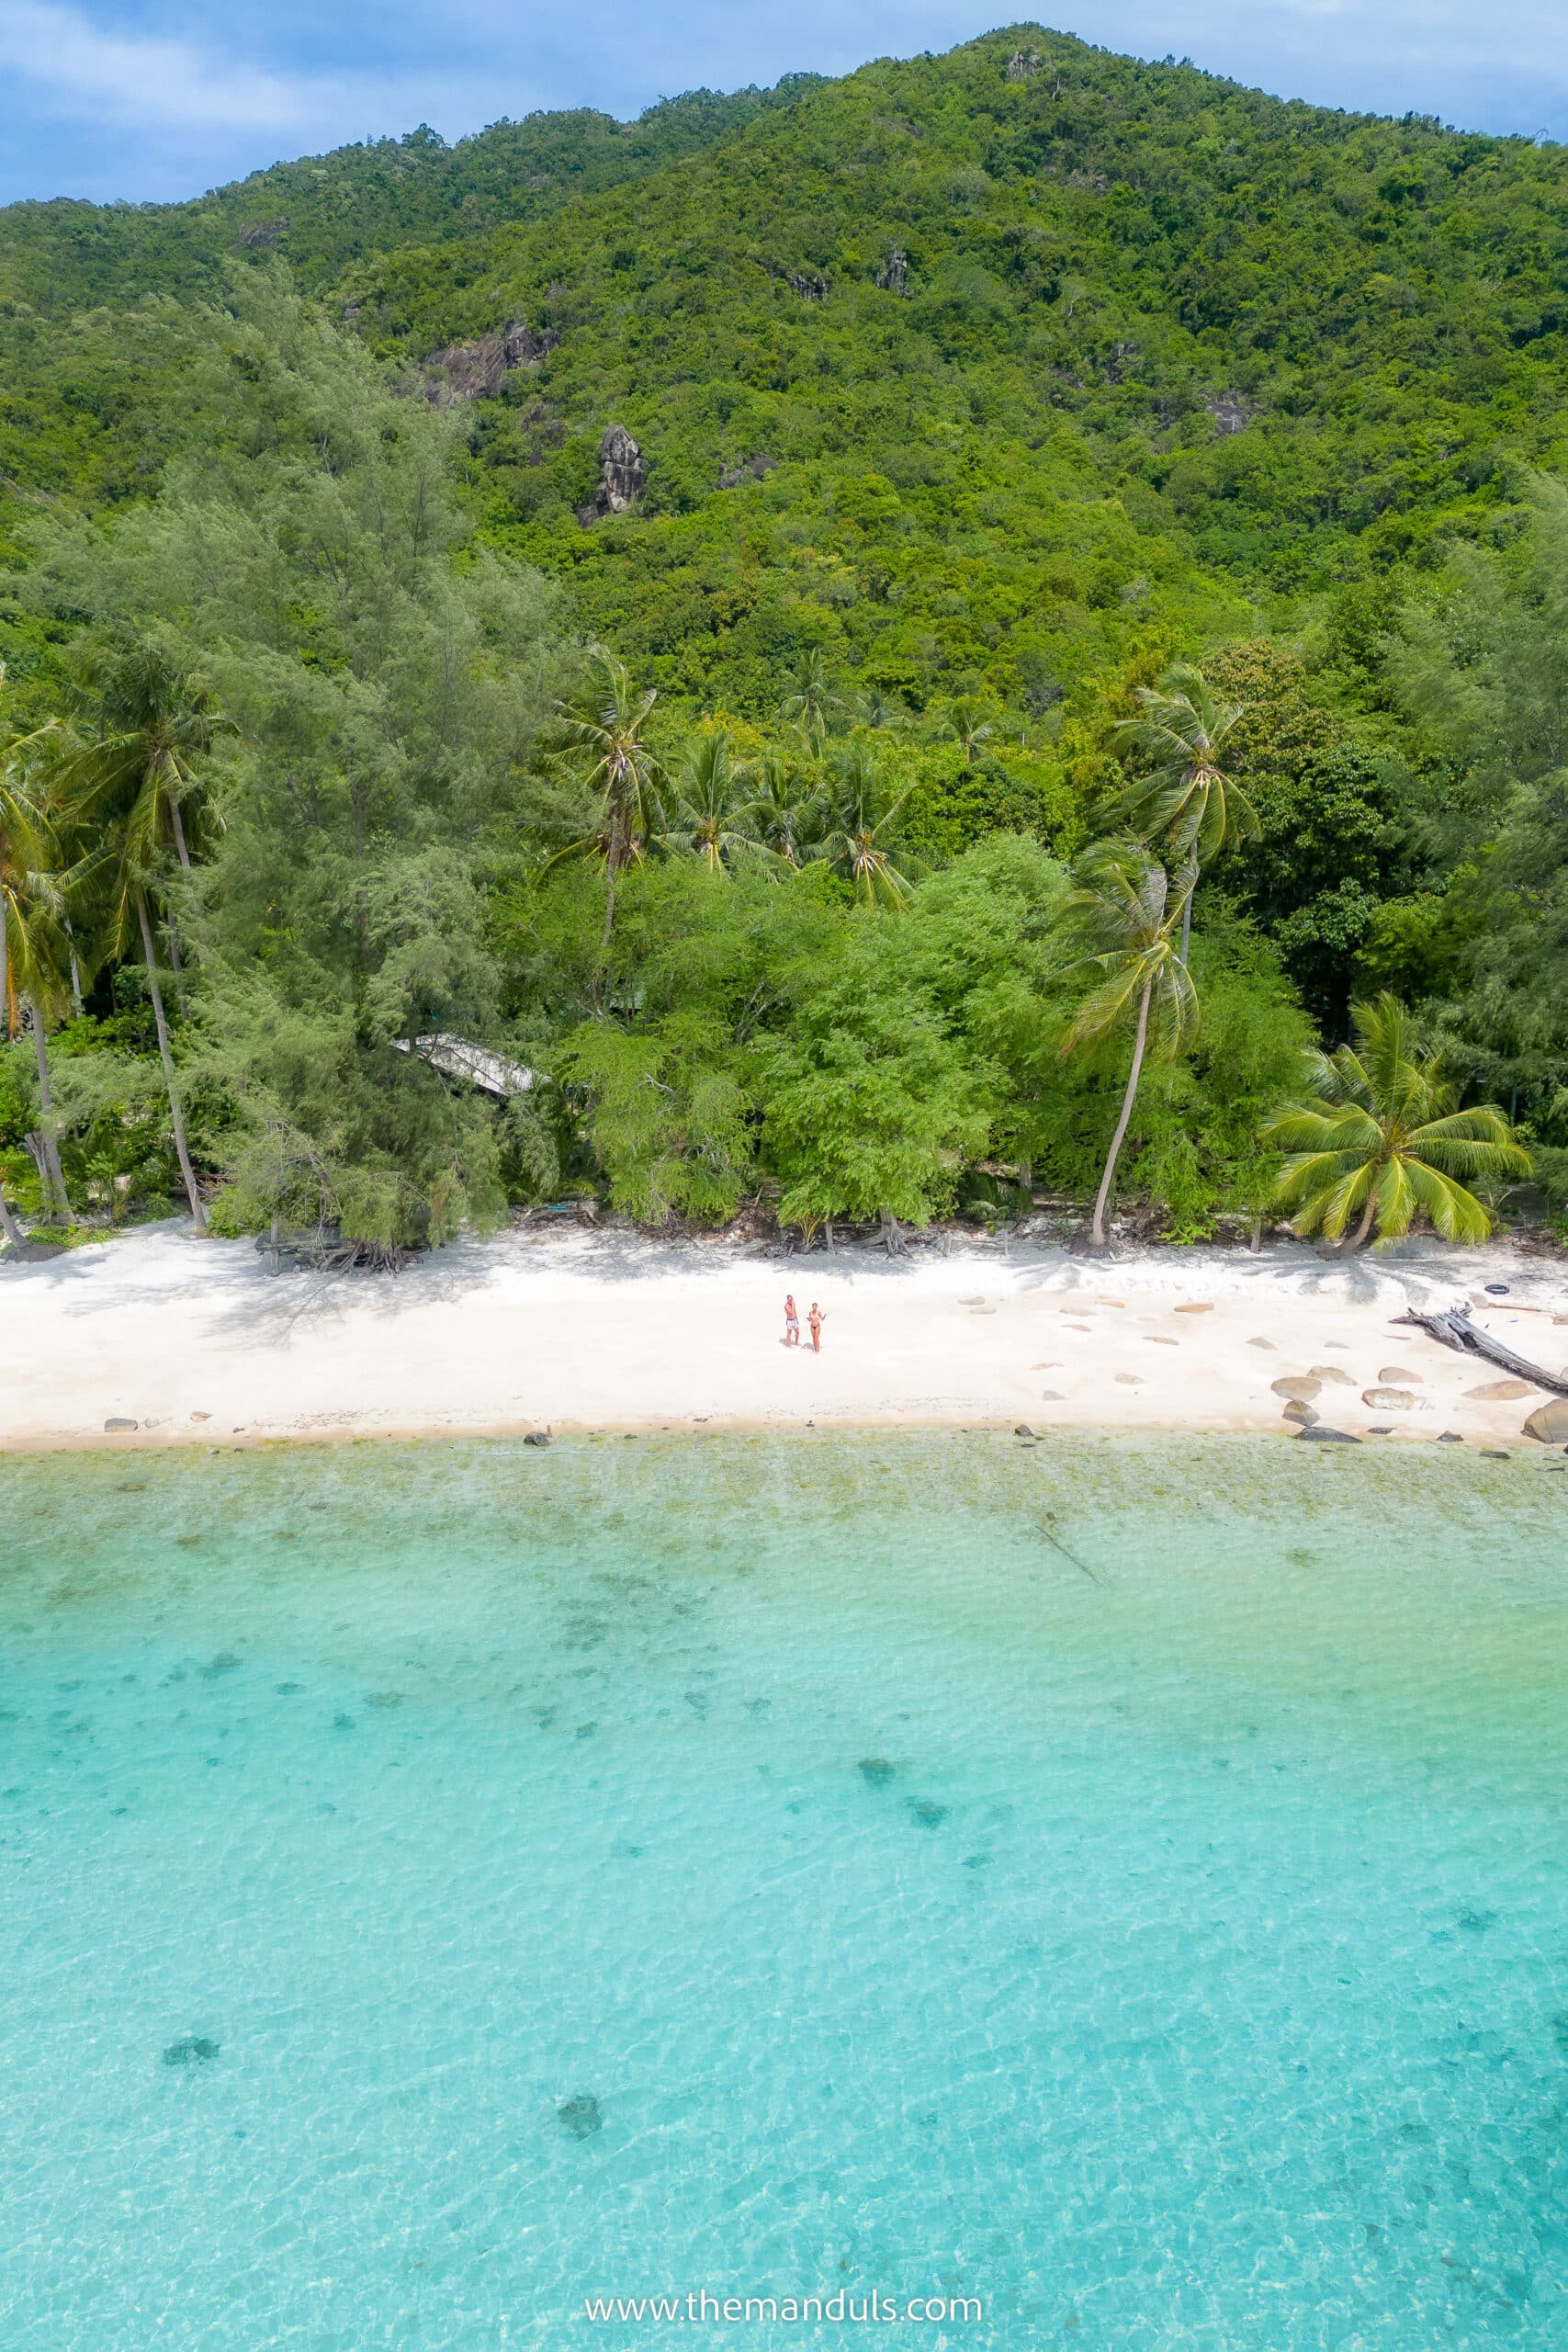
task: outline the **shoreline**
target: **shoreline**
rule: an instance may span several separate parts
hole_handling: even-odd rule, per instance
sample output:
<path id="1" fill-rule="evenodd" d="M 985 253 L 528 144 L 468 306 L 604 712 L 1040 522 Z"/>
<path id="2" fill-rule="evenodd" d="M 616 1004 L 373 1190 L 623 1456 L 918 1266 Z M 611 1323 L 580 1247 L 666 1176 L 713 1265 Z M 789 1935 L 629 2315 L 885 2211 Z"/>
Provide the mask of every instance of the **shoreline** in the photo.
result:
<path id="1" fill-rule="evenodd" d="M 617 1230 L 516 1231 L 486 1242 L 462 1241 L 394 1275 L 273 1273 L 251 1244 L 200 1239 L 165 1224 L 0 1272 L 0 1311 L 14 1374 L 0 1391 L 0 1454 L 523 1437 L 959 1428 L 1296 1436 L 1273 1382 L 1323 1375 L 1311 1405 L 1323 1424 L 1390 1444 L 1431 1443 L 1451 1430 L 1468 1444 L 1544 1450 L 1521 1427 L 1550 1392 L 1480 1396 L 1506 1376 L 1392 1319 L 1407 1306 L 1470 1303 L 1479 1323 L 1549 1372 L 1568 1362 L 1568 1262 L 1495 1244 L 1466 1252 L 1413 1241 L 1380 1260 L 1325 1261 L 1305 1244 L 1274 1244 L 1263 1252 L 1158 1248 L 1100 1261 L 1014 1236 L 891 1261 L 873 1249 L 778 1258 L 759 1243 L 661 1239 Z M 828 1311 L 822 1355 L 782 1347 L 783 1297 L 788 1288 Z M 1398 1385 L 1407 1402 L 1368 1404 L 1365 1391 Z"/>

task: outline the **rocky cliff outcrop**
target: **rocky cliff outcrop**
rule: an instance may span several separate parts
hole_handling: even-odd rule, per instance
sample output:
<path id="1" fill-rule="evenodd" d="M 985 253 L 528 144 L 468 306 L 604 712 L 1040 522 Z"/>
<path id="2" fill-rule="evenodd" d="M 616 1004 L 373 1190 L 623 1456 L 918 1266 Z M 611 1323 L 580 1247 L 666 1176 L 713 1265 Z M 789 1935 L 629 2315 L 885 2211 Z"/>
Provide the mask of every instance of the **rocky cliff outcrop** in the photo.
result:
<path id="1" fill-rule="evenodd" d="M 434 405 L 445 406 L 460 400 L 469 401 L 495 396 L 508 375 L 519 369 L 536 367 L 560 341 L 554 329 L 535 330 L 521 317 L 477 340 L 448 345 L 430 355 L 423 364 L 425 397 Z"/>
<path id="2" fill-rule="evenodd" d="M 776 467 L 778 461 L 769 455 L 760 452 L 735 465 L 722 469 L 717 477 L 717 487 L 722 490 L 733 489 L 752 479 L 760 479 Z"/>
<path id="3" fill-rule="evenodd" d="M 647 466 L 638 444 L 623 425 L 613 424 L 606 427 L 600 444 L 601 478 L 592 500 L 578 511 L 578 521 L 586 527 L 608 514 L 626 512 L 641 499 L 646 484 Z"/>
<path id="4" fill-rule="evenodd" d="M 908 266 L 908 258 L 906 251 L 900 246 L 895 246 L 886 259 L 875 273 L 875 285 L 882 289 L 901 293 L 907 291 Z"/>

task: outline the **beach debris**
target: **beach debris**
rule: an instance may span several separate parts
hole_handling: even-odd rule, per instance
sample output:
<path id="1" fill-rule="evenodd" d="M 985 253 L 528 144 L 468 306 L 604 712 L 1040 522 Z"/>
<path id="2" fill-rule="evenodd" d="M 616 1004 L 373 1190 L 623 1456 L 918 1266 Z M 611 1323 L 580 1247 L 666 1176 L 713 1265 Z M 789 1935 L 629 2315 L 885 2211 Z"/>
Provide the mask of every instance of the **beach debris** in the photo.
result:
<path id="1" fill-rule="evenodd" d="M 1265 1337 L 1252 1337 L 1246 1343 L 1255 1348 L 1269 1351 L 1276 1351 L 1275 1343 Z"/>
<path id="2" fill-rule="evenodd" d="M 1467 1399 L 1485 1401 L 1511 1401 L 1526 1397 L 1533 1393 L 1531 1384 L 1518 1379 L 1506 1379 L 1483 1385 L 1465 1392 Z"/>
<path id="3" fill-rule="evenodd" d="M 1213 1311 L 1213 1302 L 1195 1302 L 1177 1305 L 1173 1311 L 1177 1313 L 1190 1315 L 1203 1314 Z"/>
<path id="4" fill-rule="evenodd" d="M 930 1800 L 919 1800 L 910 1799 L 909 1809 L 915 1820 L 923 1826 L 933 1828 L 941 1824 L 947 1816 L 949 1810 L 947 1806 Z"/>
<path id="5" fill-rule="evenodd" d="M 106 1433 L 130 1432 L 138 1430 L 140 1425 L 138 1421 L 132 1419 L 118 1417 L 112 1417 L 105 1420 L 104 1429 Z"/>
<path id="6" fill-rule="evenodd" d="M 1148 1343 L 1163 1345 L 1168 1347 L 1175 1347 L 1180 1344 L 1175 1338 L 1156 1334 L 1144 1334 L 1143 1336 Z"/>
<path id="7" fill-rule="evenodd" d="M 1074 1321 L 1065 1324 L 1063 1328 L 1086 1332 L 1089 1332 L 1093 1327 L 1086 1323 Z"/>
<path id="8" fill-rule="evenodd" d="M 1052 1402 L 1067 1401 L 1064 1392 L 1046 1391 L 1041 1393 L 1041 1401 Z"/>
<path id="9" fill-rule="evenodd" d="M 602 2129 L 603 2119 L 598 2099 L 592 2095 L 579 2094 L 568 2099 L 558 2110 L 558 2120 L 565 2132 L 573 2139 L 584 2139 Z"/>
<path id="10" fill-rule="evenodd" d="M 1118 1385 L 1145 1385 L 1142 1376 L 1130 1373 L 1122 1372 L 1115 1374 L 1114 1379 Z"/>
<path id="11" fill-rule="evenodd" d="M 203 1423 L 210 1419 L 212 1416 L 207 1412 L 193 1411 L 189 1417 L 193 1422 Z"/>
<path id="12" fill-rule="evenodd" d="M 1272 1393 L 1283 1398 L 1304 1404 L 1311 1403 L 1321 1392 L 1321 1382 L 1314 1375 L 1292 1375 L 1278 1379 L 1270 1384 Z"/>
<path id="13" fill-rule="evenodd" d="M 1374 1409 L 1410 1410 L 1416 1408 L 1419 1401 L 1412 1391 L 1401 1387 L 1376 1385 L 1362 1391 L 1362 1402 Z"/>
<path id="14" fill-rule="evenodd" d="M 858 1769 L 870 1786 L 880 1788 L 886 1786 L 896 1777 L 897 1766 L 889 1760 L 882 1758 L 861 1758 Z"/>
<path id="15" fill-rule="evenodd" d="M 1499 1460 L 1507 1460 L 1512 1457 L 1506 1449 L 1490 1448 L 1482 1448 L 1481 1458 Z"/>
<path id="16" fill-rule="evenodd" d="M 1508 1295 L 1510 1286 L 1505 1283 L 1488 1283 L 1483 1286 L 1488 1294 L 1494 1295 Z"/>
<path id="17" fill-rule="evenodd" d="M 1521 1433 L 1544 1443 L 1560 1444 L 1568 1440 L 1568 1399 L 1557 1398 L 1537 1408 L 1524 1422 Z"/>
<path id="18" fill-rule="evenodd" d="M 1424 1329 L 1440 1343 L 1461 1352 L 1478 1354 L 1503 1370 L 1551 1392 L 1568 1397 L 1568 1378 L 1550 1374 L 1527 1361 L 1473 1323 L 1466 1307 L 1444 1311 L 1422 1312 L 1412 1309 L 1392 1320 Z"/>
<path id="19" fill-rule="evenodd" d="M 1381 1368 L 1379 1375 L 1380 1382 L 1386 1385 L 1400 1386 L 1418 1386 L 1424 1385 L 1423 1375 L 1404 1368 L 1395 1365 Z"/>
<path id="20" fill-rule="evenodd" d="M 184 2036 L 166 2046 L 162 2052 L 162 2061 L 168 2067 L 181 2067 L 209 2063 L 220 2054 L 220 2042 L 204 2036 Z"/>
<path id="21" fill-rule="evenodd" d="M 543 1430 L 534 1430 L 526 1433 L 522 1441 L 525 1445 L 533 1448 L 547 1448 L 551 1442 L 548 1433 Z"/>
<path id="22" fill-rule="evenodd" d="M 1317 1424 L 1321 1418 L 1313 1405 L 1302 1400 L 1293 1399 L 1285 1406 L 1282 1417 L 1286 1421 L 1295 1423 L 1304 1428 Z"/>
<path id="23" fill-rule="evenodd" d="M 1343 1367 L 1322 1365 L 1310 1367 L 1311 1376 L 1316 1379 L 1348 1386 L 1355 1386 L 1354 1379 Z"/>
<path id="24" fill-rule="evenodd" d="M 1329 1442 L 1360 1443 L 1361 1440 L 1357 1436 L 1320 1423 L 1303 1427 L 1297 1432 L 1298 1439 Z"/>

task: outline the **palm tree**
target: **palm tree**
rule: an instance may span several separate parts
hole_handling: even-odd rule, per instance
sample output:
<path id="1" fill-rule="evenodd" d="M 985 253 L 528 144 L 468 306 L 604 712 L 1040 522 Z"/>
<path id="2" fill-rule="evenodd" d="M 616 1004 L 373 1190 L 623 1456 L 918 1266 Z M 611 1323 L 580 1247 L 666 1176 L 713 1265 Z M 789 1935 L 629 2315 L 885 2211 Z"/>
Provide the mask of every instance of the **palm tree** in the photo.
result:
<path id="1" fill-rule="evenodd" d="M 724 729 L 712 729 L 699 739 L 671 784 L 672 803 L 659 839 L 661 847 L 697 857 L 713 872 L 722 872 L 748 854 L 754 857 L 762 850 L 755 820 L 757 802 L 753 778 L 731 756 L 730 741 Z"/>
<path id="2" fill-rule="evenodd" d="M 230 731 L 230 723 L 214 709 L 209 691 L 160 648 L 146 642 L 113 641 L 86 649 L 76 660 L 75 674 L 85 703 L 86 731 L 67 775 L 71 796 L 91 813 L 136 811 L 136 823 L 150 859 L 171 847 L 185 873 L 191 870 L 193 852 L 209 848 L 222 830 L 222 816 L 207 780 L 206 768 L 220 733 Z"/>
<path id="3" fill-rule="evenodd" d="M 150 793 L 141 794 L 108 826 L 96 853 L 83 863 L 80 887 L 96 900 L 101 916 L 100 935 L 104 953 L 124 961 L 141 949 L 152 1009 L 176 1154 L 194 1226 L 198 1232 L 206 1231 L 207 1217 L 189 1153 L 180 1088 L 173 1057 L 148 899 L 159 875 L 154 830 L 156 802 Z"/>
<path id="4" fill-rule="evenodd" d="M 789 689 L 780 706 L 780 718 L 797 723 L 806 730 L 819 737 L 825 731 L 829 710 L 838 703 L 820 650 L 814 648 L 802 657 L 789 681 Z"/>
<path id="5" fill-rule="evenodd" d="M 1096 1248 L 1106 1247 L 1105 1220 L 1118 1158 L 1132 1114 L 1147 1048 L 1172 1055 L 1193 1028 L 1198 1015 L 1196 993 L 1175 935 L 1197 876 L 1190 862 L 1177 879 L 1177 903 L 1170 907 L 1168 876 L 1140 842 L 1100 844 L 1081 864 L 1079 885 L 1067 898 L 1066 909 L 1095 945 L 1082 960 L 1105 977 L 1078 1008 L 1062 1041 L 1061 1053 L 1105 1040 L 1134 1020 L 1133 1054 L 1120 1114 L 1093 1207 L 1092 1238 Z"/>
<path id="6" fill-rule="evenodd" d="M 37 1160 L 44 1204 L 69 1217 L 72 1213 L 54 1127 L 52 1089 L 47 1046 L 48 1017 L 69 993 L 65 978 L 69 955 L 57 852 L 38 781 L 37 752 L 51 743 L 58 730 L 49 725 L 13 740 L 0 753 L 0 1020 L 8 1041 L 17 1037 L 24 1012 L 33 1036 L 40 1110 L 39 1131 L 28 1142 Z"/>
<path id="7" fill-rule="evenodd" d="M 811 851 L 808 862 L 826 864 L 852 884 L 857 896 L 868 903 L 900 910 L 909 905 L 912 883 L 928 870 L 925 863 L 904 846 L 900 839 L 905 795 L 888 796 L 863 745 L 851 744 L 838 756 L 822 797 L 822 835 Z"/>
<path id="8" fill-rule="evenodd" d="M 1459 1088 L 1444 1071 L 1439 1057 L 1414 1046 L 1406 1009 L 1387 993 L 1351 1009 L 1357 1045 L 1311 1056 L 1313 1098 L 1266 1121 L 1262 1135 L 1291 1154 L 1278 1180 L 1277 1199 L 1294 1212 L 1293 1227 L 1301 1235 L 1318 1233 L 1349 1250 L 1362 1246 L 1376 1225 L 1380 1246 L 1402 1237 L 1420 1211 L 1446 1240 L 1474 1244 L 1486 1238 L 1492 1216 L 1465 1182 L 1529 1174 L 1530 1162 L 1500 1110 L 1494 1105 L 1457 1108 Z M 1344 1242 L 1346 1227 L 1360 1212 L 1350 1240 Z"/>
<path id="9" fill-rule="evenodd" d="M 934 731 L 938 739 L 953 741 L 961 748 L 965 774 L 971 772 L 983 747 L 995 739 L 996 729 L 986 717 L 984 706 L 973 696 L 961 696 L 950 701 L 937 723 Z"/>
<path id="10" fill-rule="evenodd" d="M 759 841 L 781 864 L 796 868 L 809 860 L 822 832 L 822 807 L 818 794 L 800 791 L 795 774 L 774 751 L 763 754 L 755 772 L 750 818 Z"/>
<path id="11" fill-rule="evenodd" d="M 606 904 L 601 954 L 607 953 L 613 931 L 617 878 L 627 866 L 640 859 L 659 820 L 658 784 L 660 769 L 647 737 L 658 690 L 635 688 L 626 666 L 601 648 L 594 648 L 591 680 L 578 704 L 559 707 L 558 727 L 562 742 L 586 761 L 585 781 L 600 800 L 599 820 L 591 833 L 559 850 L 546 864 L 547 872 L 566 860 L 589 856 L 603 859 L 606 876 Z"/>
<path id="12" fill-rule="evenodd" d="M 1112 803 L 1107 816 L 1157 848 L 1168 865 L 1205 865 L 1224 847 L 1259 833 L 1258 816 L 1245 792 L 1218 764 L 1221 749 L 1244 713 L 1243 706 L 1219 703 L 1200 670 L 1179 662 L 1168 668 L 1154 687 L 1138 690 L 1142 716 L 1121 723 L 1115 733 L 1119 747 L 1145 754 L 1153 764 Z M 1184 900 L 1180 960 L 1188 961 L 1192 892 Z"/>

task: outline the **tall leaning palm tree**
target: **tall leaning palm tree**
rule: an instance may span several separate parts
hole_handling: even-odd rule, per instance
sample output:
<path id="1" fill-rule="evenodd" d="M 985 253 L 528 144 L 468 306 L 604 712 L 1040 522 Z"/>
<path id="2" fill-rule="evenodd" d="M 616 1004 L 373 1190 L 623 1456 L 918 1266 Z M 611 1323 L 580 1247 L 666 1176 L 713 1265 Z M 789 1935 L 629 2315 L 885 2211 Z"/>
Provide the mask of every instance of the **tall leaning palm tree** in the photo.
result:
<path id="1" fill-rule="evenodd" d="M 1376 1001 L 1352 1007 L 1356 1044 L 1310 1057 L 1312 1099 L 1270 1118 L 1261 1132 L 1290 1155 L 1278 1181 L 1277 1199 L 1294 1213 L 1293 1228 L 1355 1250 L 1377 1230 L 1379 1247 L 1404 1236 L 1419 1211 L 1446 1240 L 1474 1244 L 1491 1230 L 1491 1215 L 1468 1184 L 1529 1174 L 1531 1162 L 1500 1110 L 1493 1105 L 1458 1108 L 1458 1089 L 1437 1057 L 1415 1046 L 1405 1008 L 1385 991 Z M 1358 1218 L 1348 1242 L 1345 1229 Z"/>
<path id="2" fill-rule="evenodd" d="M 903 838 L 904 796 L 888 793 L 863 745 L 852 743 L 835 759 L 821 800 L 821 832 L 811 847 L 808 862 L 825 864 L 852 884 L 857 897 L 869 903 L 900 910 L 909 904 L 912 883 L 928 870 L 925 863 L 908 849 Z"/>
<path id="3" fill-rule="evenodd" d="M 71 1209 L 54 1125 L 52 1089 L 47 1043 L 49 1022 L 69 997 L 69 952 L 58 846 L 50 826 L 46 794 L 39 782 L 40 757 L 53 743 L 57 730 L 49 725 L 13 740 L 0 752 L 0 1032 L 14 1042 L 25 1017 L 33 1037 L 40 1111 L 39 1131 L 29 1141 L 36 1157 L 45 1206 L 69 1217 Z"/>
<path id="4" fill-rule="evenodd" d="M 1078 1009 L 1063 1037 L 1061 1052 L 1103 1042 L 1132 1026 L 1133 1051 L 1121 1110 L 1106 1159 L 1093 1212 L 1092 1237 L 1096 1248 L 1106 1247 L 1105 1221 L 1119 1154 L 1128 1129 L 1147 1052 L 1174 1053 L 1197 1024 L 1197 996 L 1176 937 L 1197 873 L 1190 861 L 1179 877 L 1174 905 L 1167 871 L 1136 842 L 1099 844 L 1080 864 L 1077 886 L 1066 899 L 1066 910 L 1089 942 L 1089 952 L 1080 960 L 1104 976 Z"/>
<path id="5" fill-rule="evenodd" d="M 580 765 L 584 781 L 599 801 L 598 819 L 592 832 L 562 847 L 547 864 L 546 872 L 570 859 L 592 856 L 603 860 L 606 876 L 606 900 L 601 955 L 607 953 L 613 932 L 618 876 L 640 858 L 659 822 L 659 763 L 648 737 L 658 690 L 636 688 L 625 665 L 600 648 L 595 648 L 588 682 L 579 700 L 558 710 L 558 739 Z"/>
<path id="6" fill-rule="evenodd" d="M 1220 763 L 1224 745 L 1244 713 L 1244 707 L 1219 702 L 1200 670 L 1181 662 L 1168 667 L 1153 688 L 1139 689 L 1140 715 L 1116 729 L 1118 747 L 1142 756 L 1148 763 L 1144 773 L 1111 803 L 1107 819 L 1143 838 L 1171 868 L 1207 865 L 1222 849 L 1258 834 L 1258 820 L 1247 795 Z M 1192 893 L 1188 891 L 1183 906 L 1180 959 L 1185 965 L 1189 951 Z"/>
<path id="7" fill-rule="evenodd" d="M 154 828 L 156 805 L 151 795 L 141 795 L 106 828 L 96 851 L 83 863 L 79 886 L 97 915 L 100 944 L 105 954 L 127 961 L 140 949 L 152 1011 L 176 1154 L 193 1222 L 198 1233 L 207 1230 L 207 1216 L 189 1152 L 181 1088 L 172 1051 L 149 900 L 161 871 Z"/>

